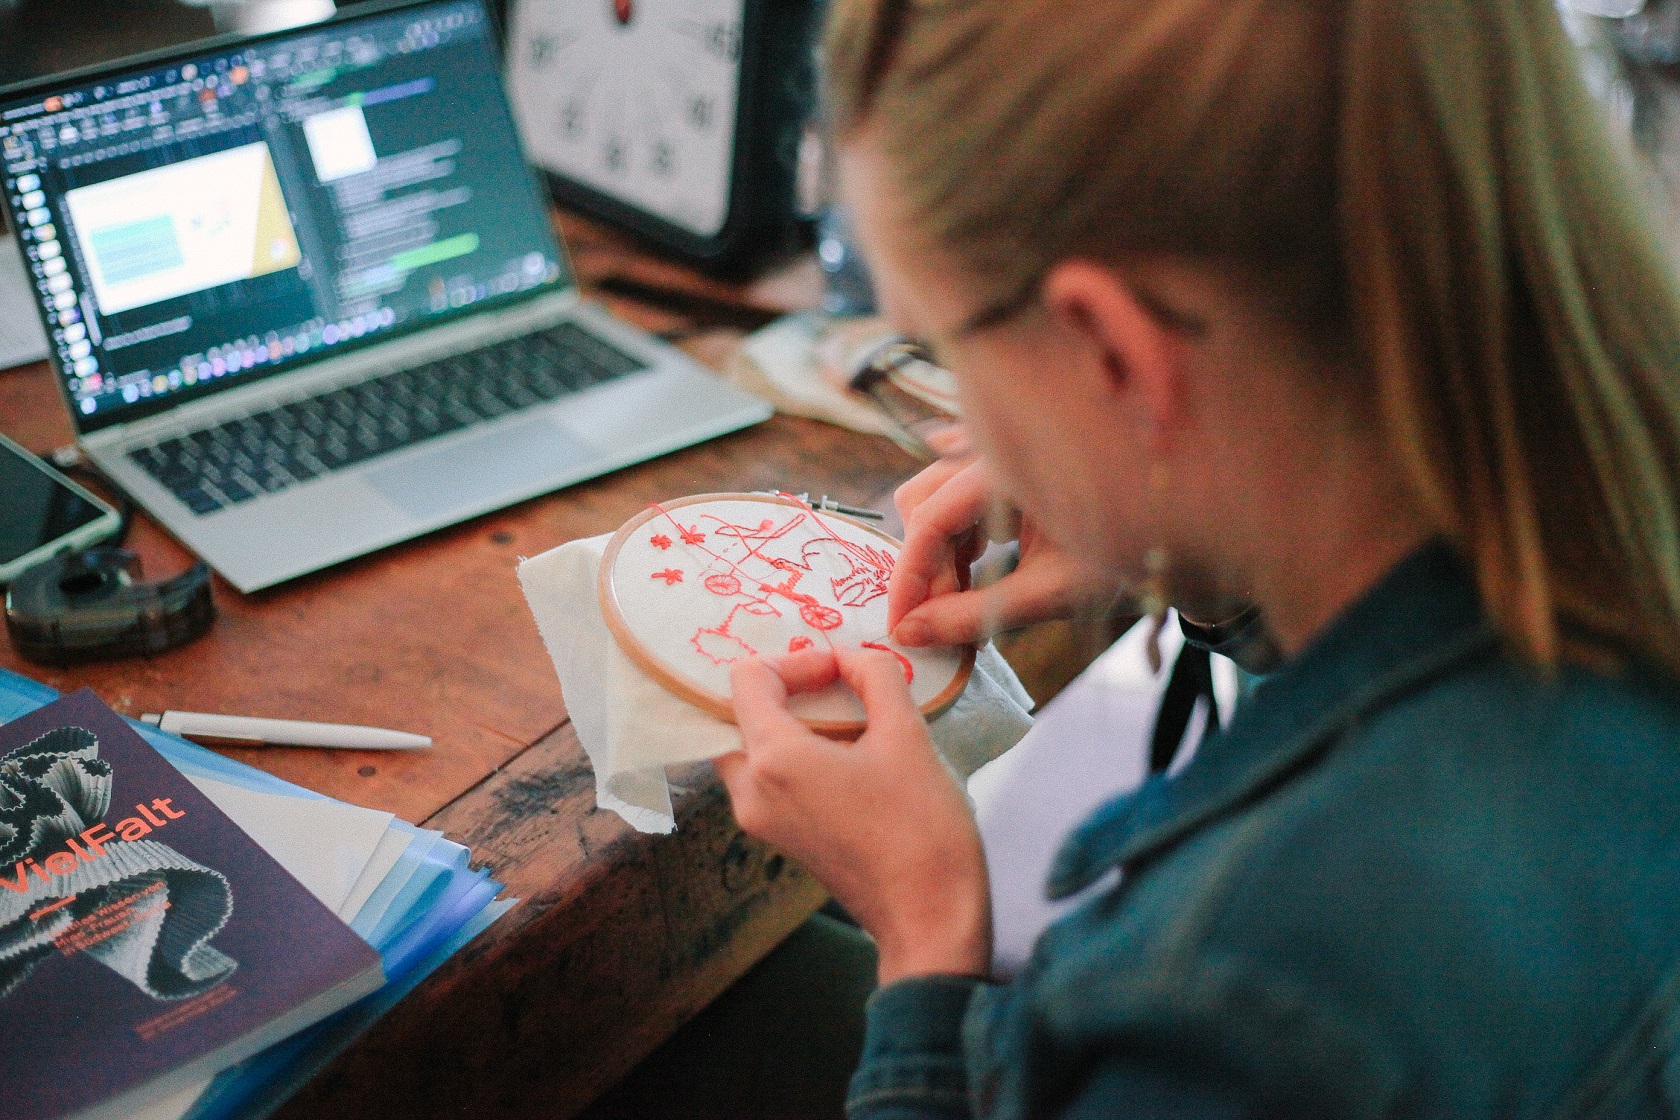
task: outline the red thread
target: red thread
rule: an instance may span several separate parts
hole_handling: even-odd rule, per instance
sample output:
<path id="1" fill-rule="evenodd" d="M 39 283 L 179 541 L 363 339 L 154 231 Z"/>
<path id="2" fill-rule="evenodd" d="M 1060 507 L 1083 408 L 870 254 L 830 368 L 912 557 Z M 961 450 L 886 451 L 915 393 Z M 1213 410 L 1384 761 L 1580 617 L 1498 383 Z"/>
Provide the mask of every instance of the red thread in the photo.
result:
<path id="1" fill-rule="evenodd" d="M 821 631 L 827 631 L 835 629 L 842 625 L 844 620 L 840 610 L 813 601 L 801 605 L 799 613 L 802 619 L 809 625 Z"/>
<path id="2" fill-rule="evenodd" d="M 662 571 L 653 573 L 651 578 L 656 579 L 663 579 L 668 587 L 683 582 L 683 572 L 677 569 L 671 568 Z"/>
<path id="3" fill-rule="evenodd" d="M 733 610 L 728 619 L 719 627 L 699 629 L 691 640 L 697 651 L 717 665 L 726 665 L 743 658 L 756 656 L 758 651 L 730 632 L 729 628 L 735 614 Z"/>
<path id="4" fill-rule="evenodd" d="M 740 593 L 742 589 L 741 581 L 735 575 L 728 573 L 713 573 L 705 578 L 704 584 L 708 591 L 720 596 L 732 596 Z"/>
<path id="5" fill-rule="evenodd" d="M 783 617 L 774 600 L 780 599 L 798 608 L 800 619 L 830 643 L 829 632 L 844 625 L 846 609 L 859 608 L 886 594 L 895 560 L 885 549 L 846 540 L 805 502 L 794 498 L 800 511 L 778 524 L 775 517 L 766 517 L 755 525 L 735 525 L 713 514 L 701 514 L 701 520 L 712 522 L 711 537 L 731 544 L 707 547 L 708 535 L 696 525 L 684 526 L 662 507 L 654 505 L 684 544 L 695 548 L 713 560 L 702 582 L 710 593 L 727 598 L 740 597 L 720 625 L 698 628 L 691 640 L 695 650 L 719 666 L 757 653 L 731 630 L 740 611 L 759 616 Z M 831 572 L 839 561 L 846 573 L 826 580 L 830 603 L 798 589 L 805 576 L 813 574 L 819 556 Z M 766 550 L 804 525 L 811 537 L 780 549 L 780 556 Z M 790 639 L 789 652 L 811 647 L 816 643 L 806 634 Z M 663 551 L 672 545 L 671 537 L 662 532 L 648 539 L 650 544 Z M 680 571 L 670 569 L 654 575 L 671 585 L 682 581 Z M 738 545 L 742 553 L 736 560 L 727 555 Z M 750 570 L 745 566 L 755 563 L 764 567 Z M 908 674 L 914 670 L 901 658 Z"/>
<path id="6" fill-rule="evenodd" d="M 875 642 L 861 642 L 863 648 L 882 651 L 890 654 L 898 660 L 905 674 L 907 684 L 914 682 L 914 668 L 907 657 L 887 645 Z"/>

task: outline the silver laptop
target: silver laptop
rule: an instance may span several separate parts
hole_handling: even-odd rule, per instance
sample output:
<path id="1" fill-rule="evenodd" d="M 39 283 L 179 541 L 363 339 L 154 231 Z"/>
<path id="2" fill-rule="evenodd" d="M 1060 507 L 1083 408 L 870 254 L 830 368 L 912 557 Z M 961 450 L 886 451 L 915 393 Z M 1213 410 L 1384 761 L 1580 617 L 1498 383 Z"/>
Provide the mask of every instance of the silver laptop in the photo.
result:
<path id="1" fill-rule="evenodd" d="M 673 349 L 581 300 L 536 182 L 525 162 L 501 84 L 491 22 L 480 0 L 383 3 L 308 29 L 213 43 L 0 91 L 0 144 L 5 192 L 82 449 L 102 470 L 241 590 L 253 591 L 458 521 L 757 422 L 770 410 Z"/>

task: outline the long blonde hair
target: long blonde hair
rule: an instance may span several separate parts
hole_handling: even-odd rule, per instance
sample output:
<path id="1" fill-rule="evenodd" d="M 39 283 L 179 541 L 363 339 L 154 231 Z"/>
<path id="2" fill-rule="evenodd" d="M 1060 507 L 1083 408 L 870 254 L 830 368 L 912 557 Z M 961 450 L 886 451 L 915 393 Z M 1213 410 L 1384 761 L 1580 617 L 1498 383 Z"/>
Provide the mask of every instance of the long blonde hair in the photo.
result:
<path id="1" fill-rule="evenodd" d="M 1137 252 L 1181 255 L 1247 278 L 1311 341 L 1347 357 L 1349 399 L 1382 426 L 1430 517 L 1473 567 L 1488 612 L 1515 651 L 1540 666 L 1612 653 L 1680 672 L 1680 284 L 1628 155 L 1587 93 L 1550 0 L 1090 0 L 835 0 L 825 52 L 829 102 L 841 137 L 871 124 L 915 226 L 997 294 L 1014 292 L 1063 257 L 1121 260 Z"/>

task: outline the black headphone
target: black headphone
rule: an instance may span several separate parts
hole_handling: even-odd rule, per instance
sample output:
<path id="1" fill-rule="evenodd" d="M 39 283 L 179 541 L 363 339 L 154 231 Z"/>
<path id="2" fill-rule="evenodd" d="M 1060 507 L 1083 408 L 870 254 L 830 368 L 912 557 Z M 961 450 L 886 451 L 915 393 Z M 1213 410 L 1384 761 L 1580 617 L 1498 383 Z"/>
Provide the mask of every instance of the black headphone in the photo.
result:
<path id="1" fill-rule="evenodd" d="M 6 627 L 15 649 L 27 660 L 49 665 L 161 653 L 207 633 L 215 618 L 208 566 L 201 561 L 176 577 L 157 583 L 140 583 L 141 567 L 137 554 L 114 546 L 60 555 L 15 577 L 6 594 Z"/>

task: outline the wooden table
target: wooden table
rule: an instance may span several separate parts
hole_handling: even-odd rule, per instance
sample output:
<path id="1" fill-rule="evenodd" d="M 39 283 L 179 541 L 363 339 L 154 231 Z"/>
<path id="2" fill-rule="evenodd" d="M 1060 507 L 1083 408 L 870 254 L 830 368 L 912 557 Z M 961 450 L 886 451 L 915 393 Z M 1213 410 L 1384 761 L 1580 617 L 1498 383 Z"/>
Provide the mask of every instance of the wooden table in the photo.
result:
<path id="1" fill-rule="evenodd" d="M 125 715 L 179 708 L 400 727 L 434 736 L 435 749 L 411 755 L 273 748 L 228 752 L 283 778 L 436 829 L 464 844 L 523 902 L 403 1001 L 284 1109 L 286 1117 L 563 1117 L 579 1110 L 756 961 L 824 901 L 822 889 L 801 869 L 739 833 L 709 763 L 685 767 L 671 774 L 678 830 L 668 838 L 639 835 L 613 813 L 596 811 L 593 776 L 567 717 L 557 681 L 515 579 L 515 563 L 566 541 L 609 531 L 653 501 L 713 490 L 808 489 L 853 504 L 877 504 L 917 465 L 889 442 L 780 415 L 753 429 L 484 517 L 256 595 L 244 596 L 217 579 L 219 619 L 209 636 L 165 656 L 57 670 L 30 665 L 0 642 L 0 664 L 64 690 L 89 685 Z M 767 309 L 811 304 L 820 289 L 816 269 L 806 262 L 744 287 L 717 284 L 651 260 L 597 229 L 568 219 L 562 226 L 586 284 L 611 275 Z M 69 443 L 72 432 L 45 364 L 0 374 L 0 428 L 34 451 Z M 185 552 L 142 514 L 129 537 L 152 578 L 175 573 L 188 561 Z M 683 344 L 704 361 L 720 362 L 739 343 L 739 330 L 702 331 Z M 649 329 L 688 333 L 687 319 L 606 300 Z"/>

